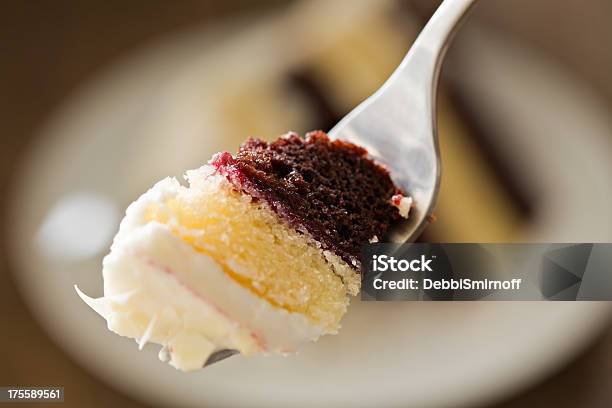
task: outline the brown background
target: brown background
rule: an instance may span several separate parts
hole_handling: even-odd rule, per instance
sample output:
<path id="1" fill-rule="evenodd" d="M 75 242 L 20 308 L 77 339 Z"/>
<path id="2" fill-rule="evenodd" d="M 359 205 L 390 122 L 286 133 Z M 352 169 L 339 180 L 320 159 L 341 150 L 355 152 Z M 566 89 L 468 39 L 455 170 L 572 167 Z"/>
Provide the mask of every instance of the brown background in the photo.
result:
<path id="1" fill-rule="evenodd" d="M 5 200 L 18 160 L 45 119 L 62 100 L 68 97 L 82 83 L 100 72 L 114 60 L 172 30 L 213 20 L 239 11 L 250 10 L 255 12 L 287 2 L 282 0 L 261 2 L 244 0 L 222 1 L 182 1 L 135 0 L 131 1 L 80 1 L 3 2 L 0 14 L 0 166 L 0 212 L 4 214 Z M 479 17 L 513 31 L 565 63 L 612 101 L 612 29 L 609 21 L 612 16 L 612 2 L 604 0 L 585 2 L 578 0 L 563 1 L 543 0 L 538 2 L 518 1 L 495 1 L 496 7 L 489 5 Z M 0 304 L 2 327 L 0 338 L 0 386 L 19 385 L 26 386 L 60 384 L 66 388 L 66 404 L 72 406 L 109 406 L 138 407 L 142 405 L 102 384 L 66 357 L 62 351 L 50 341 L 35 322 L 19 296 L 10 277 L 4 243 L 8 238 L 4 230 L 0 244 Z M 541 384 L 497 406 L 509 408 L 529 406 L 584 407 L 612 407 L 612 330 L 607 330 L 597 343 L 572 364 Z M 417 9 L 425 16 L 433 9 L 433 3 L 421 0 Z"/>

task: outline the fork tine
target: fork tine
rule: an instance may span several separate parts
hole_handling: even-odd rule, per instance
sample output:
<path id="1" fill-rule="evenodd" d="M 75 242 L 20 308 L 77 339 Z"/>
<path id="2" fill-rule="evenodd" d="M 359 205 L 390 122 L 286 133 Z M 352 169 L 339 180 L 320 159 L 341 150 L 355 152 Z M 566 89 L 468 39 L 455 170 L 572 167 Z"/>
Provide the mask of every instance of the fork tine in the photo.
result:
<path id="1" fill-rule="evenodd" d="M 204 367 L 206 367 L 210 365 L 230 357 L 234 355 L 240 353 L 236 350 L 228 349 L 224 349 L 216 352 L 215 352 L 209 356 L 208 360 L 205 362 Z"/>

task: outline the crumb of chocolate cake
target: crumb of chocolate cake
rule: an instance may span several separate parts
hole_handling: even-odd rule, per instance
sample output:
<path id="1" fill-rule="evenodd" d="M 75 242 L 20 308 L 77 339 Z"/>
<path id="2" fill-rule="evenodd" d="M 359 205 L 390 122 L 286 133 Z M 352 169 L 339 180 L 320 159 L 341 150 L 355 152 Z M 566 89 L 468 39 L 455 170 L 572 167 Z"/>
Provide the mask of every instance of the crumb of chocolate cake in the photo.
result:
<path id="1" fill-rule="evenodd" d="M 369 158 L 366 149 L 342 140 L 331 140 L 323 131 L 314 131 L 302 138 L 295 133 L 290 133 L 271 143 L 258 139 L 248 139 L 240 148 L 235 157 L 225 153 L 218 154 L 211 162 L 237 188 L 258 199 L 265 200 L 276 213 L 298 231 L 307 232 L 325 248 L 335 253 L 350 265 L 358 264 L 360 247 L 374 237 L 382 237 L 393 223 L 402 219 L 391 199 L 397 195 L 404 196 L 403 192 L 396 187 L 390 178 L 388 170 Z"/>

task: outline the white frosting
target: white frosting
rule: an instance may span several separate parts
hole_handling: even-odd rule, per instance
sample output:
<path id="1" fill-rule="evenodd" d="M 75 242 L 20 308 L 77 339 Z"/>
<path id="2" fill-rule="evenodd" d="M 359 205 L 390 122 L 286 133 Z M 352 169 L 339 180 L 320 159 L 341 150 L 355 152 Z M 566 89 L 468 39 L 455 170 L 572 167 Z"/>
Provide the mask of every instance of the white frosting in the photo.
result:
<path id="1" fill-rule="evenodd" d="M 322 329 L 311 324 L 305 316 L 273 306 L 230 278 L 212 258 L 193 249 L 193 247 L 171 232 L 170 226 L 156 222 L 145 222 L 144 213 L 151 203 L 161 205 L 182 188 L 176 179 L 167 178 L 158 183 L 129 207 L 111 248 L 111 252 L 103 260 L 104 297 L 95 299 L 89 297 L 76 288 L 77 292 L 86 303 L 106 320 L 110 330 L 120 335 L 136 339 L 141 350 L 147 342 L 163 345 L 159 359 L 167 360 L 176 368 L 187 371 L 201 369 L 211 353 L 223 349 L 234 349 L 245 355 L 274 352 L 287 353 L 295 351 L 306 342 L 315 340 L 323 333 Z"/>
<path id="2" fill-rule="evenodd" d="M 400 215 L 404 218 L 408 218 L 409 213 L 413 203 L 413 201 L 412 197 L 406 196 L 402 196 L 398 197 L 399 199 L 397 203 L 396 200 L 397 195 L 392 198 L 392 204 L 396 207 L 397 207 Z"/>

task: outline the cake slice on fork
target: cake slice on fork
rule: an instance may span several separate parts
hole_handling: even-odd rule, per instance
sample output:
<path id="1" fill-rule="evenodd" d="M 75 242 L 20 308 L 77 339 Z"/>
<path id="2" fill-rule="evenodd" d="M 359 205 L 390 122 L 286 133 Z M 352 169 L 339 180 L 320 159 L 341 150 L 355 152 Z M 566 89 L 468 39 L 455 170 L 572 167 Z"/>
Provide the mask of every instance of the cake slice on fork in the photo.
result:
<path id="1" fill-rule="evenodd" d="M 411 200 L 393 184 L 387 170 L 369 158 L 365 149 L 344 141 L 330 140 L 324 132 L 310 132 L 303 138 L 291 132 L 270 143 L 257 139 L 248 139 L 234 156 L 226 152 L 216 154 L 207 165 L 187 172 L 188 188 L 171 178 L 160 181 L 129 206 L 109 253 L 103 260 L 104 298 L 93 299 L 77 290 L 82 299 L 106 319 L 110 330 L 136 340 L 141 348 L 149 341 L 163 346 L 160 356 L 177 368 L 188 371 L 201 368 L 212 353 L 225 349 L 237 350 L 244 355 L 293 352 L 324 334 L 336 334 L 349 303 L 349 295 L 357 295 L 360 285 L 360 249 L 363 244 L 380 240 L 393 223 L 407 216 Z"/>

